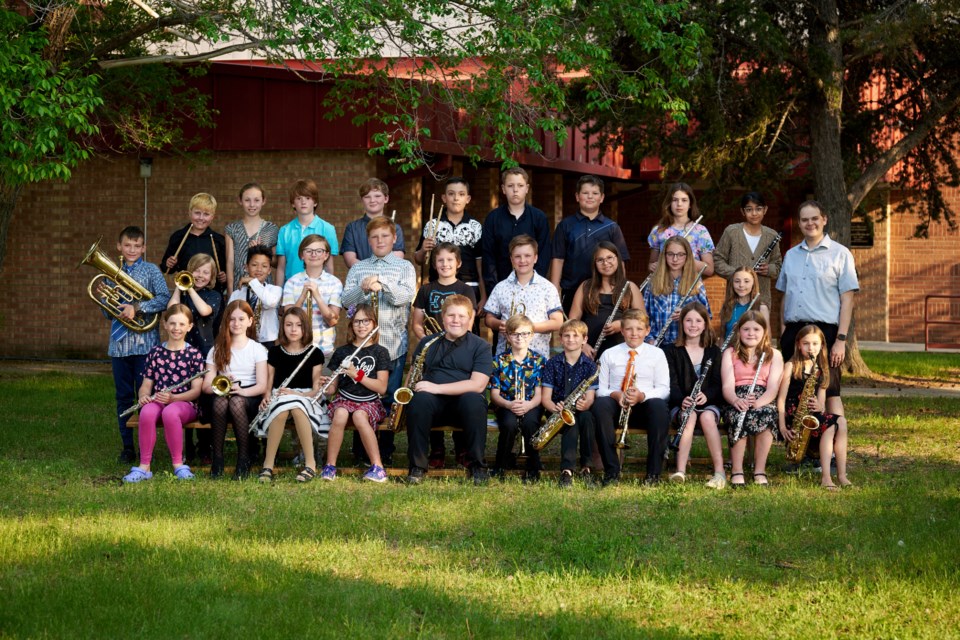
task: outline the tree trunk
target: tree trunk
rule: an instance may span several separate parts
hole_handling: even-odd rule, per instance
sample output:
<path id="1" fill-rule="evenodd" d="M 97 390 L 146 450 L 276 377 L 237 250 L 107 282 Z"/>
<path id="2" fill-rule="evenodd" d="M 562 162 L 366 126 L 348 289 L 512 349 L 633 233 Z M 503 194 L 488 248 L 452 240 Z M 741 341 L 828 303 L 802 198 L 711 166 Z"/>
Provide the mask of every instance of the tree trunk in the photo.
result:
<path id="1" fill-rule="evenodd" d="M 841 135 L 844 68 L 838 10 L 836 0 L 820 0 L 814 4 L 815 10 L 810 29 L 811 38 L 809 56 L 810 66 L 816 75 L 814 82 L 816 87 L 810 101 L 811 160 L 816 197 L 826 209 L 829 231 L 832 239 L 846 246 L 850 244 L 852 211 L 844 174 Z M 844 369 L 858 376 L 869 376 L 871 372 L 860 355 L 852 320 L 847 339 L 847 350 Z"/>

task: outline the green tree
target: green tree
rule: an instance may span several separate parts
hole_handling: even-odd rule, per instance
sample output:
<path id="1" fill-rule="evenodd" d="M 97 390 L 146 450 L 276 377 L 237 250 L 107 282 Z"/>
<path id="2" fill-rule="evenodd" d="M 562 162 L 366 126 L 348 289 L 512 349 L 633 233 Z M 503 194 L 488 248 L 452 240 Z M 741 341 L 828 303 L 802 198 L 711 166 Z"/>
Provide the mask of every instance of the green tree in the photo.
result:
<path id="1" fill-rule="evenodd" d="M 584 78 L 582 90 L 592 110 L 627 101 L 683 122 L 686 103 L 680 96 L 698 62 L 699 26 L 682 20 L 686 2 L 533 0 L 128 0 L 97 4 L 72 0 L 48 0 L 29 5 L 33 13 L 25 18 L 2 11 L 6 72 L 0 79 L 6 119 L 15 123 L 17 135 L 1 139 L 0 241 L 23 183 L 70 176 L 70 170 L 98 149 L 173 149 L 183 144 L 180 122 L 186 117 L 208 125 L 212 118 L 204 96 L 185 88 L 186 75 L 203 72 L 203 62 L 240 51 L 281 64 L 288 60 L 307 61 L 335 85 L 327 104 L 331 118 L 348 109 L 357 123 L 372 119 L 381 126 L 376 142 L 404 170 L 425 162 L 419 142 L 432 133 L 421 124 L 442 105 L 470 156 L 508 163 L 518 151 L 540 152 L 541 130 L 563 140 L 568 122 L 577 122 L 567 96 L 571 79 Z M 631 68 L 620 65 L 613 48 L 626 36 L 636 41 L 639 64 Z M 480 144 L 467 145 L 467 133 L 480 131 Z"/>
<path id="2" fill-rule="evenodd" d="M 725 188 L 736 184 L 775 192 L 787 180 L 807 180 L 829 214 L 829 232 L 843 244 L 849 245 L 851 218 L 877 209 L 876 188 L 883 181 L 909 196 L 897 208 L 917 210 L 922 218 L 916 233 L 923 236 L 931 223 L 957 224 L 943 192 L 960 184 L 957 160 L 960 100 L 960 3 L 956 0 L 811 0 L 790 3 L 767 0 L 727 0 L 692 4 L 689 17 L 704 27 L 702 70 L 680 96 L 689 103 L 690 126 L 681 127 L 628 102 L 595 116 L 595 127 L 615 132 L 635 157 L 659 155 L 670 176 L 694 175 L 712 183 L 707 198 L 722 198 Z M 849 344 L 848 368 L 857 373 L 868 372 L 853 341 Z M 627 68 L 635 64 L 629 40 L 621 48 Z"/>

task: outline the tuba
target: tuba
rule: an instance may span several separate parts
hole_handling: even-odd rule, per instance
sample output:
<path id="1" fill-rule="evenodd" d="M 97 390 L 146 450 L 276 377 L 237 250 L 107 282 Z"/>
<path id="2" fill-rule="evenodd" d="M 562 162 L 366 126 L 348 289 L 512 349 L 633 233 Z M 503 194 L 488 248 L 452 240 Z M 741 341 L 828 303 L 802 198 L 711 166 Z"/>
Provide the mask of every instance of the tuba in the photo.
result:
<path id="1" fill-rule="evenodd" d="M 786 461 L 793 463 L 800 463 L 804 458 L 809 445 L 810 437 L 820 428 L 820 422 L 808 409 L 809 399 L 815 396 L 817 392 L 818 366 L 814 363 L 812 370 L 803 387 L 791 425 L 791 429 L 795 435 L 794 440 L 787 443 Z"/>
<path id="2" fill-rule="evenodd" d="M 389 428 L 395 432 L 402 431 L 405 427 L 405 415 L 404 408 L 412 399 L 414 395 L 414 387 L 422 378 L 424 365 L 429 348 L 438 340 L 443 337 L 445 333 L 440 333 L 426 342 L 409 370 L 405 385 L 397 389 L 393 395 L 394 402 L 386 423 Z"/>
<path id="3" fill-rule="evenodd" d="M 90 281 L 87 288 L 88 296 L 112 317 L 129 329 L 136 332 L 147 332 L 158 325 L 158 316 L 154 315 L 148 319 L 138 312 L 132 320 L 121 317 L 120 305 L 130 305 L 152 299 L 153 294 L 127 274 L 108 257 L 99 247 L 102 235 L 91 247 L 78 266 L 88 264 L 101 272 Z M 103 299 L 99 298 L 102 293 Z"/>

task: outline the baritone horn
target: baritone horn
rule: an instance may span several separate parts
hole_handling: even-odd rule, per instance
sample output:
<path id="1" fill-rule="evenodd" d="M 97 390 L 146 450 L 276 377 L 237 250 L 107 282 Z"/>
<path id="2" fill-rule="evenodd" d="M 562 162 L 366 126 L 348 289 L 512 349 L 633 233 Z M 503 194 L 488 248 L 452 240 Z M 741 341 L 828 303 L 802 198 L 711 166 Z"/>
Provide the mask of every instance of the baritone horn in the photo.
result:
<path id="1" fill-rule="evenodd" d="M 88 283 L 87 291 L 90 298 L 110 315 L 130 330 L 137 332 L 147 332 L 158 325 L 158 316 L 155 314 L 148 319 L 138 312 L 132 320 L 122 317 L 121 305 L 130 305 L 152 299 L 154 295 L 125 272 L 106 255 L 99 247 L 102 235 L 91 247 L 78 266 L 89 265 L 101 272 Z"/>

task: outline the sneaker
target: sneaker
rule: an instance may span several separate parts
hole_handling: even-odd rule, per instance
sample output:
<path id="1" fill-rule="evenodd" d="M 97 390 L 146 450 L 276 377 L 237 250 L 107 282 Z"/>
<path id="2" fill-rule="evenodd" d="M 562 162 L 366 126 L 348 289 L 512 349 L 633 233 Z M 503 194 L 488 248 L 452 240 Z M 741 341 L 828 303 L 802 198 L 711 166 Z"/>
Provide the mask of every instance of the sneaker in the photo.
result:
<path id="1" fill-rule="evenodd" d="M 583 467 L 579 473 L 579 477 L 583 484 L 590 486 L 596 484 L 597 479 L 592 473 L 591 467 Z"/>
<path id="2" fill-rule="evenodd" d="M 725 474 L 721 473 L 715 473 L 712 477 L 706 484 L 707 487 L 714 489 L 724 489 L 727 485 Z"/>
<path id="3" fill-rule="evenodd" d="M 669 476 L 669 480 L 674 483 L 684 483 L 686 478 L 684 473 L 678 471 Z"/>
<path id="4" fill-rule="evenodd" d="M 428 464 L 431 469 L 443 469 L 445 466 L 445 452 L 441 451 L 436 451 L 430 453 Z"/>
<path id="5" fill-rule="evenodd" d="M 646 486 L 656 486 L 660 484 L 660 476 L 657 474 L 650 474 L 645 477 L 643 484 Z"/>
<path id="6" fill-rule="evenodd" d="M 142 481 L 151 479 L 153 476 L 152 472 L 142 470 L 138 467 L 132 467 L 129 473 L 122 478 L 124 483 L 137 483 Z"/>
<path id="7" fill-rule="evenodd" d="M 619 475 L 607 475 L 605 474 L 601 481 L 601 486 L 606 487 L 615 486 L 619 484 L 620 480 Z"/>
<path id="8" fill-rule="evenodd" d="M 405 477 L 404 482 L 409 485 L 415 485 L 420 484 L 423 480 L 425 476 L 425 470 L 417 467 L 411 467 L 408 472 L 408 475 Z"/>
<path id="9" fill-rule="evenodd" d="M 535 484 L 539 483 L 540 479 L 540 471 L 527 471 L 524 476 L 522 480 L 523 484 Z"/>
<path id="10" fill-rule="evenodd" d="M 336 480 L 337 474 L 337 468 L 333 465 L 325 464 L 322 468 L 320 476 L 321 480 L 330 481 Z"/>
<path id="11" fill-rule="evenodd" d="M 124 448 L 118 456 L 118 462 L 122 464 L 131 464 L 139 462 L 136 455 L 134 448 Z"/>
<path id="12" fill-rule="evenodd" d="M 559 480 L 559 487 L 562 489 L 571 488 L 573 485 L 573 474 L 570 470 L 565 470 L 561 472 Z"/>
<path id="13" fill-rule="evenodd" d="M 472 475 L 473 481 L 476 486 L 480 486 L 485 485 L 489 481 L 490 475 L 488 471 L 485 467 L 480 467 L 478 466 L 473 469 Z"/>
<path id="14" fill-rule="evenodd" d="M 387 475 L 383 467 L 376 465 L 372 465 L 367 472 L 363 475 L 363 479 L 379 483 L 383 483 L 387 481 Z"/>

